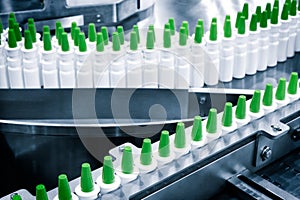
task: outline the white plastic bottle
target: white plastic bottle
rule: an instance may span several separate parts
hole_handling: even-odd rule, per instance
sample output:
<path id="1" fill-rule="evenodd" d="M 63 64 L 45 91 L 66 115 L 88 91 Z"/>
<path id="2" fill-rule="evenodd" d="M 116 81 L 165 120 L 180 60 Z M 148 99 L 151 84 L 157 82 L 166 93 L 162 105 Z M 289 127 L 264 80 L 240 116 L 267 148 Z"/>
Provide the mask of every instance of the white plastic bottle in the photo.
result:
<path id="1" fill-rule="evenodd" d="M 278 55 L 278 62 L 285 62 L 287 58 L 287 51 L 289 36 L 289 28 L 291 20 L 289 18 L 289 4 L 287 3 L 285 3 L 281 14 L 281 25 L 279 31 L 280 35 L 279 36 Z"/>
<path id="2" fill-rule="evenodd" d="M 270 40 L 269 42 L 270 34 L 270 27 L 268 24 L 268 20 L 267 13 L 268 12 L 264 11 L 261 16 L 260 25 L 260 31 L 261 31 L 259 39 L 260 51 L 259 56 L 258 71 L 264 71 L 267 69 L 269 52 L 269 48 Z"/>
<path id="3" fill-rule="evenodd" d="M 297 19 L 297 32 L 295 46 L 295 50 L 296 52 L 300 52 L 300 7 L 298 4 Z"/>
<path id="4" fill-rule="evenodd" d="M 278 12 L 279 12 L 277 7 L 274 7 L 272 11 L 271 24 L 270 38 L 269 51 L 268 62 L 268 66 L 273 67 L 277 65 L 278 46 L 279 44 L 279 30 L 281 25 L 278 21 Z"/>
<path id="5" fill-rule="evenodd" d="M 1 35 L 0 38 L 0 88 L 7 88 L 9 87 L 8 82 L 8 77 L 6 63 L 6 58 L 4 54 L 5 45 L 4 41 L 1 40 Z"/>
<path id="6" fill-rule="evenodd" d="M 297 17 L 298 19 L 297 12 L 297 1 L 293 0 L 291 4 L 290 5 L 290 11 L 289 13 L 291 21 L 290 20 L 289 33 L 289 37 L 287 49 L 287 57 L 289 58 L 294 56 L 295 54 L 295 47 L 297 31 Z"/>

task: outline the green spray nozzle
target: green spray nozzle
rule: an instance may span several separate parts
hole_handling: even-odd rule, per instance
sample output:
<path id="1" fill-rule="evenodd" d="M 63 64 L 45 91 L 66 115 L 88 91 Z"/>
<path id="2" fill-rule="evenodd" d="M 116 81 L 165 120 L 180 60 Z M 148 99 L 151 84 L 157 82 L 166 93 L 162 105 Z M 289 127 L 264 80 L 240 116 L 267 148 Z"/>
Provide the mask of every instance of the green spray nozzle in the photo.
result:
<path id="1" fill-rule="evenodd" d="M 17 43 L 15 33 L 13 29 L 9 29 L 8 34 L 8 44 L 9 48 L 15 48 L 17 47 Z"/>
<path id="2" fill-rule="evenodd" d="M 232 126 L 233 119 L 232 116 L 232 103 L 228 102 L 226 102 L 224 109 L 223 115 L 222 118 L 222 125 L 226 127 L 228 127 Z"/>
<path id="3" fill-rule="evenodd" d="M 113 51 L 120 51 L 121 50 L 119 36 L 118 32 L 113 32 L 112 39 L 113 46 L 112 47 Z"/>
<path id="4" fill-rule="evenodd" d="M 77 27 L 77 23 L 76 22 L 72 22 L 71 25 L 71 37 L 73 41 L 75 38 L 75 28 Z"/>
<path id="5" fill-rule="evenodd" d="M 152 30 L 148 30 L 147 34 L 146 49 L 154 49 L 154 32 Z"/>
<path id="6" fill-rule="evenodd" d="M 66 32 L 63 32 L 61 35 L 61 42 L 62 40 L 61 45 L 61 50 L 64 52 L 66 52 L 70 50 L 70 48 L 68 40 L 68 36 Z"/>
<path id="7" fill-rule="evenodd" d="M 267 28 L 268 26 L 268 18 L 267 13 L 268 12 L 264 11 L 261 16 L 260 27 L 263 28 Z"/>
<path id="8" fill-rule="evenodd" d="M 300 11 L 300 0 L 298 2 L 298 11 Z"/>
<path id="9" fill-rule="evenodd" d="M 255 89 L 254 94 L 251 100 L 250 107 L 250 111 L 253 113 L 259 113 L 260 109 L 261 94 L 260 90 L 256 90 Z"/>
<path id="10" fill-rule="evenodd" d="M 133 29 L 136 33 L 137 35 L 138 43 L 140 43 L 140 37 L 139 28 L 136 24 L 135 26 L 134 24 Z"/>
<path id="11" fill-rule="evenodd" d="M 96 31 L 95 24 L 93 23 L 89 23 L 88 28 L 88 38 L 90 42 L 95 42 L 96 40 Z"/>
<path id="12" fill-rule="evenodd" d="M 242 95 L 240 95 L 238 99 L 237 105 L 235 113 L 235 117 L 238 119 L 242 120 L 246 118 L 246 96 Z"/>
<path id="13" fill-rule="evenodd" d="M 281 20 L 288 20 L 289 10 L 289 4 L 287 3 L 285 3 L 281 14 Z"/>
<path id="14" fill-rule="evenodd" d="M 195 116 L 194 119 L 192 131 L 192 140 L 195 141 L 201 141 L 203 136 L 202 129 L 202 120 L 200 116 Z"/>
<path id="15" fill-rule="evenodd" d="M 103 52 L 104 50 L 104 43 L 103 34 L 101 32 L 97 33 L 96 51 L 98 52 Z"/>
<path id="16" fill-rule="evenodd" d="M 45 51 L 50 51 L 52 50 L 51 37 L 50 32 L 44 32 L 43 35 L 43 46 Z"/>
<path id="17" fill-rule="evenodd" d="M 3 24 L 1 18 L 0 19 L 0 34 L 4 33 L 3 32 Z"/>
<path id="18" fill-rule="evenodd" d="M 275 6 L 276 7 L 279 9 L 279 0 L 274 0 L 273 8 L 273 10 Z"/>
<path id="19" fill-rule="evenodd" d="M 68 175 L 62 174 L 58 176 L 58 199 L 61 200 L 72 200 L 72 197 L 70 188 L 67 176 Z"/>
<path id="20" fill-rule="evenodd" d="M 79 27 L 76 27 L 74 31 L 74 44 L 75 46 L 79 46 L 79 35 L 81 31 Z"/>
<path id="21" fill-rule="evenodd" d="M 81 191 L 84 192 L 92 192 L 94 189 L 94 185 L 91 171 L 90 164 L 88 163 L 83 163 L 81 167 L 81 181 L 80 183 L 81 187 Z"/>
<path id="22" fill-rule="evenodd" d="M 14 23 L 14 30 L 17 42 L 18 41 L 22 41 L 22 35 L 19 27 L 19 23 Z"/>
<path id="23" fill-rule="evenodd" d="M 225 19 L 224 26 L 224 37 L 226 38 L 230 38 L 232 35 L 231 21 L 230 18 L 229 19 Z"/>
<path id="24" fill-rule="evenodd" d="M 201 34 L 203 38 L 204 34 L 204 23 L 202 19 L 198 19 L 197 24 L 198 25 L 200 25 L 202 29 L 202 30 Z"/>
<path id="25" fill-rule="evenodd" d="M 137 33 L 134 31 L 133 30 L 130 34 L 130 50 L 134 51 L 138 50 L 138 42 Z"/>
<path id="26" fill-rule="evenodd" d="M 43 28 L 43 32 L 49 32 L 50 34 L 50 27 L 48 25 L 44 25 Z"/>
<path id="27" fill-rule="evenodd" d="M 288 6 L 289 10 L 291 6 L 291 0 L 285 0 L 285 3 L 288 4 L 289 8 Z"/>
<path id="28" fill-rule="evenodd" d="M 258 18 L 256 13 L 252 14 L 252 15 L 250 23 L 250 31 L 255 31 L 253 32 L 257 31 L 257 22 Z"/>
<path id="29" fill-rule="evenodd" d="M 9 18 L 8 21 L 8 25 L 9 29 L 14 29 L 14 25 L 15 21 L 13 18 Z"/>
<path id="30" fill-rule="evenodd" d="M 243 15 L 245 18 L 247 20 L 249 16 L 248 11 L 249 13 L 249 8 L 248 3 L 244 3 L 242 11 Z"/>
<path id="31" fill-rule="evenodd" d="M 186 144 L 185 130 L 185 126 L 184 123 L 180 122 L 178 122 L 176 128 L 176 130 L 174 142 L 174 146 L 177 148 L 185 148 Z"/>
<path id="32" fill-rule="evenodd" d="M 37 42 L 36 41 L 36 29 L 34 24 L 29 24 L 28 27 L 29 31 L 30 31 L 33 43 Z"/>
<path id="33" fill-rule="evenodd" d="M 257 14 L 257 20 L 259 23 L 261 19 L 262 9 L 261 11 L 261 6 L 257 6 L 256 9 L 255 13 Z"/>
<path id="34" fill-rule="evenodd" d="M 274 7 L 272 11 L 271 18 L 271 24 L 278 24 L 278 7 Z"/>
<path id="35" fill-rule="evenodd" d="M 59 40 L 59 27 L 62 27 L 62 25 L 60 21 L 56 21 L 56 27 L 55 31 L 56 39 Z"/>
<path id="36" fill-rule="evenodd" d="M 202 29 L 201 25 L 196 25 L 195 30 L 194 39 L 194 43 L 199 44 L 203 43 L 202 42 Z"/>
<path id="37" fill-rule="evenodd" d="M 269 83 L 267 84 L 266 84 L 264 93 L 262 102 L 264 106 L 272 106 L 273 102 L 273 85 Z"/>
<path id="38" fill-rule="evenodd" d="M 32 38 L 31 39 L 31 34 L 29 30 L 25 30 L 24 32 L 25 42 L 24 40 L 24 45 L 25 49 L 29 49 L 27 50 L 32 49 L 33 49 Z"/>
<path id="39" fill-rule="evenodd" d="M 185 46 L 187 43 L 187 41 L 186 28 L 182 26 L 181 28 L 180 26 L 179 41 L 179 45 L 181 46 Z"/>
<path id="40" fill-rule="evenodd" d="M 243 13 L 241 12 L 237 12 L 236 20 L 235 24 L 235 28 L 238 28 L 239 24 L 239 19 L 240 21 L 241 16 L 243 16 Z"/>
<path id="41" fill-rule="evenodd" d="M 103 183 L 108 184 L 114 183 L 115 179 L 113 163 L 112 161 L 112 157 L 110 156 L 105 156 L 104 158 L 102 172 L 102 179 Z"/>
<path id="42" fill-rule="evenodd" d="M 208 119 L 207 122 L 206 127 L 206 131 L 208 134 L 212 134 L 217 133 L 217 110 L 215 108 L 211 108 L 209 111 Z"/>
<path id="43" fill-rule="evenodd" d="M 169 18 L 168 22 L 170 25 L 171 35 L 175 35 L 175 28 L 176 30 L 175 26 L 175 22 L 174 18 Z"/>
<path id="44" fill-rule="evenodd" d="M 210 31 L 209 40 L 212 41 L 217 41 L 217 23 L 213 22 L 211 24 Z"/>
<path id="45" fill-rule="evenodd" d="M 298 73 L 296 72 L 292 72 L 290 76 L 288 87 L 287 91 L 289 95 L 290 94 L 293 95 L 297 94 L 298 80 Z"/>
<path id="46" fill-rule="evenodd" d="M 132 174 L 134 169 L 133 160 L 132 150 L 130 146 L 125 146 L 123 152 L 121 167 L 122 167 L 122 172 L 125 174 Z"/>
<path id="47" fill-rule="evenodd" d="M 48 200 L 48 198 L 45 186 L 42 184 L 40 184 L 36 186 L 36 200 Z"/>
<path id="48" fill-rule="evenodd" d="M 267 18 L 270 19 L 271 19 L 271 3 L 267 3 L 266 6 L 265 10 L 267 13 Z"/>
<path id="49" fill-rule="evenodd" d="M 13 19 L 15 23 L 16 22 L 17 22 L 16 18 L 15 13 L 11 12 L 9 15 L 9 18 Z"/>
<path id="50" fill-rule="evenodd" d="M 182 23 L 182 27 L 186 28 L 185 29 L 185 31 L 187 38 L 189 35 L 189 25 L 188 21 L 183 21 Z"/>
<path id="51" fill-rule="evenodd" d="M 164 31 L 166 29 L 170 29 L 170 24 L 168 23 L 167 22 L 164 26 Z"/>
<path id="52" fill-rule="evenodd" d="M 58 41 L 58 44 L 61 45 L 62 45 L 62 33 L 64 32 L 64 28 L 63 27 L 59 27 L 58 30 L 58 39 L 57 37 Z"/>
<path id="53" fill-rule="evenodd" d="M 125 41 L 124 37 L 124 33 L 123 26 L 118 26 L 117 29 L 117 31 L 119 35 L 120 44 L 123 45 Z"/>
<path id="54" fill-rule="evenodd" d="M 22 197 L 18 194 L 14 194 L 11 198 L 11 200 L 22 200 Z"/>
<path id="55" fill-rule="evenodd" d="M 284 78 L 280 78 L 279 81 L 276 91 L 275 98 L 278 100 L 285 100 L 286 92 L 286 79 Z"/>
<path id="56" fill-rule="evenodd" d="M 86 52 L 87 50 L 86 40 L 84 32 L 81 32 L 79 35 L 79 52 Z"/>
<path id="57" fill-rule="evenodd" d="M 163 40 L 163 44 L 164 48 L 171 48 L 171 33 L 170 29 L 164 29 Z"/>
<path id="58" fill-rule="evenodd" d="M 34 19 L 32 18 L 28 18 L 28 24 L 34 24 Z"/>
<path id="59" fill-rule="evenodd" d="M 156 37 L 155 28 L 153 24 L 149 25 L 148 31 L 149 30 L 151 30 L 153 33 L 153 37 L 154 43 L 156 41 Z"/>
<path id="60" fill-rule="evenodd" d="M 246 30 L 246 28 L 245 17 L 243 16 L 241 16 L 239 20 L 238 29 L 238 34 L 245 34 Z"/>
<path id="61" fill-rule="evenodd" d="M 169 157 L 170 155 L 170 145 L 169 132 L 167 130 L 163 130 L 161 133 L 159 144 L 159 156 L 162 157 Z"/>
<path id="62" fill-rule="evenodd" d="M 290 11 L 289 14 L 292 16 L 297 16 L 297 0 L 293 0 L 290 7 Z"/>
<path id="63" fill-rule="evenodd" d="M 103 37 L 105 46 L 106 45 L 108 45 L 109 41 L 109 39 L 108 30 L 106 26 L 102 26 L 101 29 L 101 30 Z"/>
<path id="64" fill-rule="evenodd" d="M 150 165 L 152 162 L 152 151 L 151 140 L 147 138 L 146 137 L 143 141 L 143 143 L 140 157 L 140 161 L 142 165 Z"/>

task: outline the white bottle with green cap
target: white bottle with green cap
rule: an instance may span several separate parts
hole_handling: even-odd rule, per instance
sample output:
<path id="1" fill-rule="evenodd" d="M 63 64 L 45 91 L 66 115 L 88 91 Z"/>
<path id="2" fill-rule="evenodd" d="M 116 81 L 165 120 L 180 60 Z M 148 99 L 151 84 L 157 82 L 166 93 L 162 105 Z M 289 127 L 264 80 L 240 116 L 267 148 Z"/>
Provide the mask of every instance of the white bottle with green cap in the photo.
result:
<path id="1" fill-rule="evenodd" d="M 60 83 L 60 87 L 63 88 L 75 88 L 76 86 L 75 72 L 74 59 L 74 52 L 73 48 L 70 48 L 68 40 L 68 35 L 64 31 L 61 35 L 61 48 L 57 50 L 58 56 L 59 76 Z"/>
<path id="2" fill-rule="evenodd" d="M 278 55 L 278 59 L 277 57 L 278 62 L 285 62 L 287 58 L 287 52 L 289 36 L 289 28 L 291 20 L 289 17 L 289 3 L 285 3 L 281 14 L 281 21 L 280 19 L 281 25 L 279 31 L 279 36 Z"/>
<path id="3" fill-rule="evenodd" d="M 295 54 L 295 46 L 297 31 L 297 17 L 298 19 L 297 12 L 297 0 L 292 0 L 291 4 L 290 5 L 289 16 L 291 20 L 290 22 L 289 31 L 289 37 L 287 49 L 287 57 L 289 58 L 294 56 Z"/>
<path id="4" fill-rule="evenodd" d="M 4 53 L 5 43 L 1 38 L 2 37 L 0 34 L 0 88 L 7 88 L 9 87 L 8 82 L 7 72 L 6 61 Z"/>
<path id="5" fill-rule="evenodd" d="M 25 37 L 25 41 L 24 45 L 21 49 L 22 53 L 22 62 L 23 68 L 24 84 L 25 88 L 39 88 L 41 87 L 40 76 L 38 61 L 37 56 L 38 58 L 37 48 L 33 43 L 31 39 L 31 34 L 29 30 L 25 30 L 24 33 Z"/>
<path id="6" fill-rule="evenodd" d="M 265 11 L 264 11 L 261 16 L 260 23 L 260 31 L 261 31 L 259 39 L 260 50 L 259 57 L 259 61 L 257 70 L 260 71 L 264 71 L 267 69 L 268 61 L 268 57 L 270 52 L 269 49 L 269 44 L 270 30 L 270 26 L 268 22 L 267 12 Z"/>
<path id="7" fill-rule="evenodd" d="M 83 32 L 79 34 L 79 48 L 75 50 L 75 60 L 76 80 L 76 86 L 79 88 L 92 88 L 93 86 L 93 73 L 92 75 L 93 69 L 91 63 L 92 62 L 91 57 L 89 57 L 91 51 L 88 48 L 86 42 L 85 34 Z"/>
<path id="8" fill-rule="evenodd" d="M 94 23 L 90 23 L 88 26 L 88 38 L 86 38 L 87 50 L 90 51 L 94 50 L 96 47 L 96 36 L 97 38 L 95 25 Z"/>
<path id="9" fill-rule="evenodd" d="M 111 60 L 110 67 L 110 87 L 113 88 L 125 88 L 126 86 L 126 70 L 125 59 L 124 55 L 121 50 L 121 47 L 119 38 L 119 34 L 116 32 L 114 32 L 112 38 Z"/>
<path id="10" fill-rule="evenodd" d="M 142 55 L 140 50 L 138 47 L 138 40 L 137 33 L 134 31 L 132 31 L 130 35 L 130 39 L 129 50 L 127 51 L 126 64 L 127 75 L 126 78 L 127 78 L 126 82 L 126 86 L 129 88 L 138 88 L 142 87 Z"/>
<path id="11" fill-rule="evenodd" d="M 278 21 L 278 16 L 279 10 L 278 12 L 278 7 L 274 7 L 272 11 L 271 18 L 271 24 L 270 39 L 270 43 L 268 61 L 268 66 L 273 67 L 275 67 L 277 64 L 277 59 L 279 40 L 279 31 L 281 24 L 279 20 Z"/>

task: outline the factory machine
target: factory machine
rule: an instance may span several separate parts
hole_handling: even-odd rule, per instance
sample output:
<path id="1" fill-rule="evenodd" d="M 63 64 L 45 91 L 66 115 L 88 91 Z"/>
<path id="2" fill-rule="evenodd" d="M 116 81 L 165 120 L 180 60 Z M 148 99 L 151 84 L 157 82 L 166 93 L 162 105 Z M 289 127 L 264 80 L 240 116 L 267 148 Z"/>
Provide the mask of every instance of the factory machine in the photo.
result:
<path id="1" fill-rule="evenodd" d="M 99 1 L 95 0 L 79 1 L 13 1 L 1 1 L 0 16 L 4 27 L 1 41 L 6 45 L 5 61 L 2 67 L 0 58 L 0 70 L 7 70 L 4 77 L 0 72 L 0 135 L 1 173 L 0 196 L 2 200 L 96 199 L 300 199 L 300 87 L 298 74 L 300 70 L 300 55 L 297 48 L 300 42 L 300 6 L 298 1 L 259 1 L 242 2 L 230 1 L 223 6 L 219 1 L 145 1 L 141 0 Z M 101 77 L 110 77 L 106 81 L 95 82 L 96 71 L 79 70 L 92 65 L 90 60 L 96 60 L 103 55 L 110 59 Z M 58 84 L 46 78 L 45 67 L 57 65 L 56 78 Z M 47 51 L 52 53 L 52 48 L 57 50 L 57 62 L 43 61 Z M 22 64 L 21 81 L 12 72 L 11 68 L 17 69 L 18 58 Z M 72 80 L 65 72 L 73 59 L 74 86 Z M 39 45 L 33 41 L 36 32 L 43 34 L 43 44 Z M 154 55 L 158 55 L 157 76 L 153 76 Z M 32 61 L 31 50 L 36 48 L 43 51 Z M 75 58 L 63 60 L 63 56 L 68 54 L 73 47 Z M 11 52 L 20 46 L 24 47 L 16 58 Z M 36 31 L 31 32 L 32 20 L 26 20 L 34 16 Z M 25 36 L 18 41 L 16 36 L 23 28 Z M 17 19 L 20 24 L 14 29 L 10 22 Z M 104 26 L 97 34 L 97 40 L 92 31 Z M 34 66 L 37 62 L 38 74 L 34 76 Z M 105 33 L 112 36 L 105 44 Z M 72 30 L 79 30 L 73 39 Z M 138 70 L 127 70 L 134 65 Z M 140 63 L 135 60 L 141 54 Z M 59 36 L 57 29 L 63 29 Z M 125 79 L 117 73 L 124 73 Z M 62 28 L 57 28 L 58 20 Z M 122 66 L 121 62 L 126 66 L 124 72 Z M 69 35 L 64 32 L 70 29 Z M 229 15 L 237 12 L 237 16 Z M 166 68 L 174 65 L 174 69 Z M 49 31 L 43 26 L 48 25 Z"/>

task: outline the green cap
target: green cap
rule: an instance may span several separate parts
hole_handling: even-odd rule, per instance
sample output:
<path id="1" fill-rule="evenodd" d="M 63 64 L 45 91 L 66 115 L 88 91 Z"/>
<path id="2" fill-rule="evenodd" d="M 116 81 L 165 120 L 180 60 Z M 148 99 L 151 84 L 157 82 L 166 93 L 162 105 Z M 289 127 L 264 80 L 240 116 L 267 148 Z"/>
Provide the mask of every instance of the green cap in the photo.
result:
<path id="1" fill-rule="evenodd" d="M 15 48 L 17 47 L 17 43 L 15 33 L 13 29 L 9 29 L 8 34 L 8 44 L 9 48 Z"/>
<path id="2" fill-rule="evenodd" d="M 109 41 L 109 39 L 108 30 L 106 26 L 102 26 L 101 29 L 101 30 L 103 37 L 105 46 L 106 45 L 108 45 Z"/>
<path id="3" fill-rule="evenodd" d="M 257 21 L 260 22 L 261 18 L 262 11 L 261 10 L 261 6 L 257 6 L 256 8 L 256 12 L 255 12 L 257 15 Z"/>
<path id="4" fill-rule="evenodd" d="M 164 29 L 170 29 L 170 25 L 171 24 L 167 23 L 164 25 Z"/>
<path id="5" fill-rule="evenodd" d="M 248 11 L 249 13 L 249 8 L 248 3 L 244 3 L 242 11 L 243 15 L 245 18 L 246 19 L 248 19 L 249 16 Z"/>
<path id="6" fill-rule="evenodd" d="M 268 19 L 271 19 L 271 3 L 267 3 L 266 5 L 266 9 L 264 10 L 268 13 L 267 14 Z"/>
<path id="7" fill-rule="evenodd" d="M 134 51 L 138 50 L 138 42 L 137 33 L 134 31 L 133 30 L 130 34 L 130 50 Z"/>
<path id="8" fill-rule="evenodd" d="M 278 7 L 274 7 L 272 11 L 271 18 L 271 24 L 278 24 Z"/>
<path id="9" fill-rule="evenodd" d="M 122 172 L 125 174 L 132 174 L 133 172 L 134 166 L 133 159 L 132 150 L 130 146 L 125 146 L 123 151 L 121 167 L 122 167 Z"/>
<path id="10" fill-rule="evenodd" d="M 291 4 L 291 0 L 285 0 L 285 3 L 287 3 L 289 7 L 290 10 Z"/>
<path id="11" fill-rule="evenodd" d="M 184 123 L 180 122 L 178 122 L 176 128 L 176 130 L 174 142 L 174 146 L 177 148 L 185 148 L 186 144 L 185 130 L 185 126 Z"/>
<path id="12" fill-rule="evenodd" d="M 81 32 L 79 35 L 79 52 L 86 52 L 87 50 L 86 40 L 84 32 Z"/>
<path id="13" fill-rule="evenodd" d="M 195 141 L 201 141 L 202 139 L 203 134 L 202 133 L 202 120 L 200 116 L 195 116 L 194 119 L 192 131 L 192 140 Z"/>
<path id="14" fill-rule="evenodd" d="M 15 13 L 11 12 L 9 15 L 9 18 L 13 19 L 15 23 L 16 21 L 17 23 Z"/>
<path id="15" fill-rule="evenodd" d="M 279 9 L 279 0 L 274 0 L 273 8 L 273 10 L 275 6 L 276 7 Z"/>
<path id="16" fill-rule="evenodd" d="M 48 200 L 48 198 L 45 186 L 42 184 L 40 184 L 36 186 L 36 200 Z"/>
<path id="17" fill-rule="evenodd" d="M 292 16 L 297 16 L 297 0 L 293 0 L 290 7 L 290 11 L 289 14 Z"/>
<path id="18" fill-rule="evenodd" d="M 77 27 L 77 23 L 76 22 L 72 22 L 71 27 L 71 37 L 73 41 L 75 38 L 75 28 Z"/>
<path id="19" fill-rule="evenodd" d="M 88 30 L 88 38 L 90 42 L 95 42 L 96 40 L 96 33 L 95 24 L 93 23 L 89 23 Z"/>
<path id="20" fill-rule="evenodd" d="M 0 34 L 3 33 L 3 24 L 1 18 L 0 19 Z"/>
<path id="21" fill-rule="evenodd" d="M 202 43 L 202 29 L 201 25 L 196 25 L 195 30 L 194 39 L 194 43 L 198 44 Z"/>
<path id="22" fill-rule="evenodd" d="M 134 31 L 136 32 L 138 40 L 138 43 L 140 43 L 140 38 L 139 29 L 137 25 L 134 25 L 133 28 Z"/>
<path id="23" fill-rule="evenodd" d="M 103 34 L 101 32 L 97 33 L 96 51 L 98 52 L 103 52 L 104 50 L 104 43 Z"/>
<path id="24" fill-rule="evenodd" d="M 235 28 L 238 28 L 239 24 L 239 19 L 240 21 L 241 16 L 243 16 L 243 13 L 241 12 L 237 12 L 236 23 L 235 24 Z"/>
<path id="25" fill-rule="evenodd" d="M 267 13 L 268 12 L 264 11 L 261 16 L 260 27 L 263 28 L 267 28 L 268 24 L 268 18 Z"/>
<path id="26" fill-rule="evenodd" d="M 15 20 L 13 18 L 9 18 L 8 21 L 8 25 L 9 29 L 13 29 L 14 27 Z"/>
<path id="27" fill-rule="evenodd" d="M 152 30 L 148 30 L 147 34 L 146 49 L 154 49 L 154 34 Z"/>
<path id="28" fill-rule="evenodd" d="M 113 51 L 120 51 L 121 50 L 120 45 L 119 35 L 118 32 L 113 32 L 112 40 L 113 46 L 112 47 Z"/>
<path id="29" fill-rule="evenodd" d="M 30 31 L 33 43 L 37 42 L 36 41 L 36 29 L 34 24 L 29 24 L 28 27 L 29 31 Z"/>
<path id="30" fill-rule="evenodd" d="M 257 31 L 257 19 L 258 21 L 257 14 L 256 13 L 252 14 L 252 16 L 250 22 L 250 31 Z"/>
<path id="31" fill-rule="evenodd" d="M 189 25 L 188 21 L 183 21 L 182 23 L 182 27 L 184 27 L 186 32 L 187 38 L 189 35 Z"/>
<path id="32" fill-rule="evenodd" d="M 28 24 L 34 24 L 34 19 L 32 18 L 28 18 Z"/>
<path id="33" fill-rule="evenodd" d="M 231 23 L 230 19 L 226 19 L 224 23 L 224 37 L 226 38 L 230 38 L 232 36 L 232 32 Z"/>
<path id="34" fill-rule="evenodd" d="M 115 179 L 114 173 L 114 169 L 113 165 L 112 158 L 111 156 L 105 156 L 104 159 L 102 171 L 102 179 L 103 183 L 108 184 L 114 183 Z"/>
<path id="35" fill-rule="evenodd" d="M 124 37 L 124 33 L 123 26 L 118 26 L 117 29 L 117 31 L 119 35 L 120 44 L 123 45 L 125 41 Z"/>
<path id="36" fill-rule="evenodd" d="M 210 32 L 209 39 L 212 41 L 216 41 L 217 39 L 217 23 L 213 22 L 211 23 Z"/>
<path id="37" fill-rule="evenodd" d="M 222 118 L 222 125 L 226 127 L 228 127 L 232 126 L 232 120 L 233 122 L 232 115 L 232 103 L 228 102 L 226 102 L 224 109 L 223 115 Z"/>
<path id="38" fill-rule="evenodd" d="M 18 194 L 14 194 L 11 199 L 12 200 L 22 200 L 21 196 Z"/>
<path id="39" fill-rule="evenodd" d="M 212 22 L 217 23 L 217 18 L 215 16 L 213 19 L 212 17 Z"/>
<path id="40" fill-rule="evenodd" d="M 25 40 L 24 45 L 25 49 L 32 49 L 33 47 L 32 41 L 31 34 L 29 30 L 25 30 L 24 33 Z"/>
<path id="41" fill-rule="evenodd" d="M 153 31 L 153 33 L 154 43 L 156 40 L 155 29 L 153 24 L 149 25 L 148 31 L 149 30 Z"/>
<path id="42" fill-rule="evenodd" d="M 246 29 L 245 18 L 244 16 L 241 16 L 239 20 L 238 30 L 238 34 L 245 34 Z"/>
<path id="43" fill-rule="evenodd" d="M 52 50 L 51 37 L 50 32 L 44 32 L 43 35 L 43 42 L 44 50 L 46 51 L 50 51 Z"/>
<path id="44" fill-rule="evenodd" d="M 161 133 L 159 144 L 159 156 L 162 157 L 168 157 L 170 154 L 170 145 L 169 132 L 167 130 L 163 130 Z"/>
<path id="45" fill-rule="evenodd" d="M 94 189 L 94 185 L 91 171 L 90 164 L 88 163 L 83 163 L 81 167 L 81 191 L 84 192 L 92 192 Z"/>
<path id="46" fill-rule="evenodd" d="M 166 29 L 164 30 L 163 41 L 164 39 L 163 44 L 164 48 L 171 48 L 171 33 L 170 29 Z"/>
<path id="47" fill-rule="evenodd" d="M 286 79 L 284 78 L 280 78 L 279 81 L 276 92 L 275 97 L 278 100 L 285 100 L 286 88 Z"/>
<path id="48" fill-rule="evenodd" d="M 48 25 L 44 25 L 43 28 L 43 32 L 49 32 L 50 34 L 50 27 Z"/>
<path id="49" fill-rule="evenodd" d="M 273 85 L 269 83 L 267 84 L 266 84 L 264 93 L 262 102 L 264 106 L 272 106 L 273 100 Z"/>
<path id="50" fill-rule="evenodd" d="M 287 3 L 285 3 L 281 14 L 281 20 L 288 20 L 289 10 L 289 4 Z"/>
<path id="51" fill-rule="evenodd" d="M 22 41 L 22 35 L 19 27 L 19 23 L 14 23 L 14 30 L 17 42 L 18 41 Z"/>
<path id="52" fill-rule="evenodd" d="M 254 94 L 251 100 L 250 107 L 250 111 L 253 113 L 259 113 L 260 109 L 261 94 L 260 90 L 255 90 Z"/>
<path id="53" fill-rule="evenodd" d="M 63 32 L 61 35 L 61 39 L 62 43 L 61 46 L 61 50 L 64 52 L 66 52 L 70 50 L 70 48 L 68 40 L 68 36 L 66 32 Z"/>
<path id="54" fill-rule="evenodd" d="M 183 27 L 180 27 L 179 43 L 180 46 L 185 46 L 187 43 L 187 41 L 186 28 L 182 26 Z"/>
<path id="55" fill-rule="evenodd" d="M 171 35 L 175 35 L 175 28 L 176 30 L 175 26 L 175 22 L 174 18 L 169 18 L 168 22 L 170 25 L 170 27 Z"/>
<path id="56" fill-rule="evenodd" d="M 76 27 L 74 31 L 74 44 L 75 46 L 79 46 L 79 35 L 81 31 L 79 27 Z"/>
<path id="57" fill-rule="evenodd" d="M 208 119 L 207 121 L 206 128 L 206 132 L 210 134 L 213 134 L 217 132 L 217 110 L 215 108 L 211 108 L 209 111 Z"/>
<path id="58" fill-rule="evenodd" d="M 300 0 L 298 2 L 298 11 L 300 11 Z"/>
<path id="59" fill-rule="evenodd" d="M 72 197 L 70 187 L 68 181 L 67 175 L 63 174 L 62 174 L 58 176 L 58 199 L 61 200 L 72 200 Z"/>
<path id="60" fill-rule="evenodd" d="M 289 95 L 290 94 L 293 95 L 297 94 L 298 77 L 298 73 L 296 72 L 292 72 L 290 76 L 288 87 L 287 91 Z"/>
<path id="61" fill-rule="evenodd" d="M 62 33 L 64 32 L 64 28 L 63 27 L 59 27 L 58 30 L 58 44 L 61 45 L 62 45 Z"/>
<path id="62" fill-rule="evenodd" d="M 242 95 L 240 95 L 238 99 L 237 105 L 235 113 L 235 117 L 238 119 L 241 119 L 242 120 L 246 118 L 246 96 Z"/>
<path id="63" fill-rule="evenodd" d="M 62 27 L 62 25 L 60 21 L 56 21 L 56 27 L 55 31 L 56 39 L 59 40 L 59 27 Z"/>
<path id="64" fill-rule="evenodd" d="M 140 161 L 142 165 L 150 165 L 152 162 L 152 151 L 151 140 L 147 138 L 146 137 L 143 141 L 143 143 L 140 157 Z"/>
<path id="65" fill-rule="evenodd" d="M 202 19 L 198 19 L 197 25 L 200 25 L 202 29 L 202 34 L 201 34 L 203 38 L 204 34 L 204 23 Z"/>

